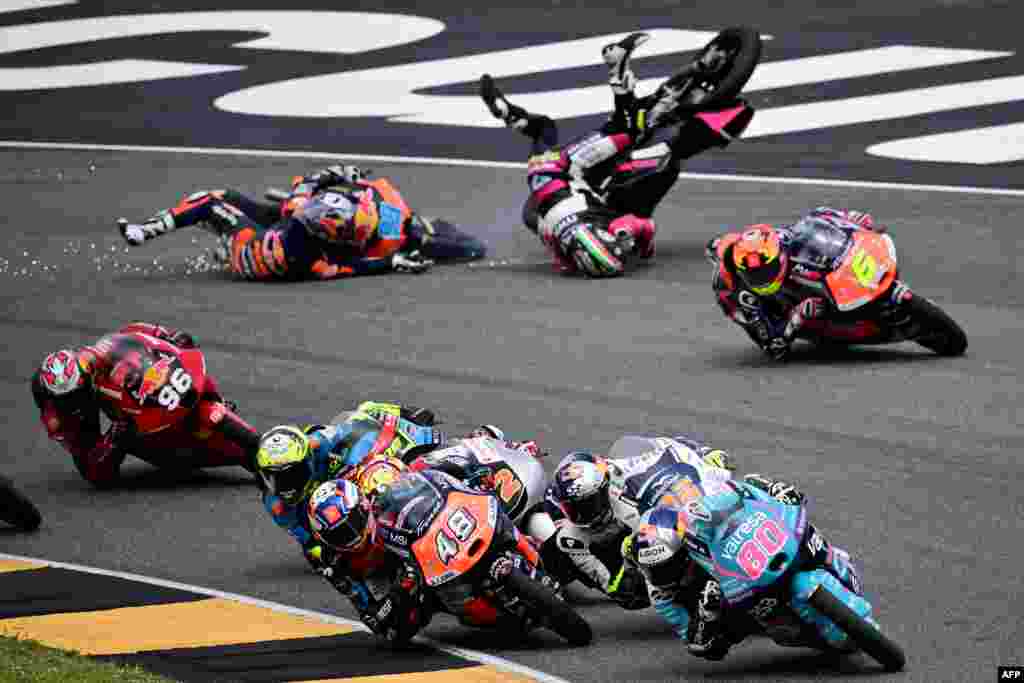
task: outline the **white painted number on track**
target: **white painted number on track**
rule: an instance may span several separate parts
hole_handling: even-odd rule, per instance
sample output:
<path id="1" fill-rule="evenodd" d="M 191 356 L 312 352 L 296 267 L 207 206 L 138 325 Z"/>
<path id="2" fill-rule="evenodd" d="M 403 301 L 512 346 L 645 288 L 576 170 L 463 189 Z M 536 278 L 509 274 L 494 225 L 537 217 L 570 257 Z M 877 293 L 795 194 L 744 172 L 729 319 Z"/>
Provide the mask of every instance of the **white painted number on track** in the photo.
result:
<path id="1" fill-rule="evenodd" d="M 243 114 L 313 118 L 384 117 L 393 122 L 494 128 L 502 124 L 485 113 L 476 97 L 418 94 L 433 88 L 474 81 L 485 72 L 501 77 L 593 66 L 600 48 L 623 33 L 428 61 L 299 78 L 260 85 L 223 95 L 213 104 L 222 110 Z M 239 48 L 352 54 L 402 45 L 428 38 L 445 30 L 442 21 L 414 16 L 355 12 L 265 11 L 189 12 L 111 16 L 36 23 L 0 28 L 0 55 L 81 43 L 160 34 L 232 30 L 266 33 L 265 37 L 234 44 Z M 749 139 L 1024 100 L 1024 75 L 761 109 L 745 135 Z M 899 45 L 763 63 L 747 86 L 748 92 L 1002 58 L 1014 53 Z M 191 77 L 242 70 L 245 66 L 134 59 L 116 59 L 100 63 L 0 68 L 0 91 L 41 90 Z M 982 164 L 1024 160 L 1024 137 L 1018 124 L 888 141 L 869 148 L 869 154 L 904 159 Z M 518 105 L 559 118 L 581 117 L 606 112 L 611 98 L 604 84 L 514 95 Z M 657 56 L 698 49 L 714 35 L 713 31 L 650 29 L 652 36 L 642 56 Z M 72 0 L 0 0 L 0 13 L 69 4 Z M 639 92 L 654 90 L 661 78 L 641 81 Z"/>

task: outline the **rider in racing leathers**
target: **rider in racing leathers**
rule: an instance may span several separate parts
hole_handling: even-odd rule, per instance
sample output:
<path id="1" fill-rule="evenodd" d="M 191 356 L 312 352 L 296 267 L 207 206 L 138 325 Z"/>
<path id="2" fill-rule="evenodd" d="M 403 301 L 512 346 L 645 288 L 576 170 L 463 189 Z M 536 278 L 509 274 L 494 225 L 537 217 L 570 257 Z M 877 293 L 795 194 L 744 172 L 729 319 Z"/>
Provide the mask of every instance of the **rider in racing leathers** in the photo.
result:
<path id="1" fill-rule="evenodd" d="M 65 349 L 48 355 L 31 378 L 31 391 L 49 438 L 58 442 L 72 455 L 75 464 L 82 476 L 95 486 L 108 486 L 116 481 L 120 467 L 129 451 L 138 445 L 131 418 L 117 407 L 123 393 L 138 397 L 145 381 L 140 355 L 147 347 L 147 339 L 157 339 L 182 349 L 198 348 L 195 339 L 187 332 L 149 323 L 137 322 L 126 325 L 90 345 L 75 350 Z M 214 422 L 213 417 L 217 417 L 226 436 L 254 452 L 256 445 L 255 433 L 219 396 L 212 378 L 208 377 L 206 389 L 198 408 L 204 422 Z M 145 459 L 156 464 L 181 461 L 177 451 L 170 451 L 164 459 L 158 444 L 148 443 L 145 449 Z M 213 453 L 203 453 L 198 466 L 211 466 L 246 463 L 225 462 Z M 96 383 L 107 380 L 122 389 L 114 397 L 100 390 Z M 106 433 L 101 433 L 100 410 L 112 421 Z"/>
<path id="2" fill-rule="evenodd" d="M 527 533 L 542 544 L 541 552 L 546 568 L 564 585 L 577 578 L 600 590 L 626 609 L 640 609 L 650 604 L 639 571 L 626 565 L 622 560 L 621 545 L 646 507 L 672 485 L 699 485 L 706 480 L 720 481 L 729 479 L 734 468 L 730 455 L 687 436 L 676 436 L 671 438 L 625 436 L 612 445 L 611 454 L 621 453 L 627 457 L 607 458 L 584 452 L 575 452 L 566 456 L 556 469 L 546 495 L 544 509 L 527 520 Z"/>
<path id="3" fill-rule="evenodd" d="M 872 216 L 865 212 L 819 207 L 792 225 L 780 226 L 761 224 L 749 226 L 742 232 L 732 232 L 712 239 L 707 246 L 707 255 L 717 267 L 713 284 L 717 300 L 725 315 L 741 326 L 758 346 L 773 359 L 782 360 L 788 355 L 796 335 L 808 321 L 826 318 L 834 308 L 825 285 L 825 278 L 837 264 L 827 249 L 832 232 L 840 239 L 846 239 L 844 233 L 860 230 L 884 232 L 887 228 L 876 224 Z M 898 280 L 891 294 L 891 304 L 898 304 L 910 291 Z"/>
<path id="4" fill-rule="evenodd" d="M 257 473 L 263 486 L 262 499 L 265 508 L 276 524 L 286 530 L 299 544 L 307 560 L 316 567 L 316 559 L 313 552 L 317 545 L 310 531 L 304 508 L 312 491 L 323 482 L 344 476 L 362 463 L 377 455 L 392 455 L 393 447 L 399 443 L 395 433 L 400 432 L 419 444 L 415 449 L 432 449 L 446 442 L 444 434 L 435 429 L 433 413 L 428 410 L 369 401 L 362 404 L 337 424 L 300 426 L 282 425 L 272 428 L 261 437 L 256 460 Z"/>
<path id="5" fill-rule="evenodd" d="M 143 223 L 135 224 L 119 218 L 118 228 L 129 245 L 136 246 L 176 229 L 202 224 L 213 230 L 222 240 L 218 255 L 233 273 L 247 279 L 330 279 L 386 272 L 423 272 L 432 264 L 417 251 L 431 230 L 430 224 L 414 214 L 403 224 L 401 209 L 389 202 L 379 189 L 369 185 L 361 168 L 347 165 L 331 167 L 307 177 L 298 176 L 293 179 L 291 198 L 279 207 L 264 204 L 231 189 L 196 192 L 184 198 L 177 206 L 160 212 Z M 406 241 L 397 252 L 393 249 L 404 233 Z"/>
<path id="6" fill-rule="evenodd" d="M 711 660 L 722 660 L 734 643 L 732 635 L 724 627 L 722 593 L 718 581 L 708 576 L 689 555 L 689 542 L 684 542 L 676 553 L 667 557 L 662 552 L 645 559 L 642 536 L 652 531 L 647 516 L 657 514 L 659 508 L 652 508 L 643 516 L 639 529 L 624 542 L 622 550 L 628 564 L 638 567 L 646 579 L 652 602 L 656 610 L 672 627 L 674 633 L 687 644 L 688 651 L 695 656 Z M 816 561 L 858 596 L 862 593 L 860 580 L 847 552 L 830 544 L 815 531 L 812 544 Z M 756 474 L 744 476 L 744 482 L 760 489 L 784 504 L 802 505 L 806 497 L 790 483 Z M 668 507 L 678 509 L 680 501 L 666 502 Z M 693 496 L 686 504 L 698 499 Z"/>
<path id="7" fill-rule="evenodd" d="M 532 139 L 532 154 L 528 163 L 527 179 L 531 194 L 524 212 L 527 227 L 537 234 L 553 255 L 555 266 L 565 273 L 580 272 L 592 277 L 618 276 L 624 272 L 623 258 L 650 259 L 654 254 L 655 225 L 652 219 L 630 214 L 621 215 L 611 210 L 600 198 L 597 189 L 615 168 L 607 162 L 646 141 L 654 131 L 679 122 L 678 110 L 685 83 L 693 76 L 712 73 L 722 65 L 712 51 L 671 78 L 649 97 L 635 98 L 634 91 L 636 80 L 629 63 L 633 50 L 650 38 L 646 33 L 635 33 L 602 49 L 602 56 L 610 71 L 609 82 L 614 94 L 615 110 L 606 126 L 564 146 L 558 146 L 557 124 L 547 116 L 531 113 L 508 101 L 486 73 L 481 80 L 481 97 L 493 115 Z M 700 123 L 685 125 L 670 145 L 681 156 L 690 156 L 711 146 L 724 146 L 743 131 L 753 114 L 753 109 L 745 106 L 742 114 L 710 138 Z M 664 170 L 663 191 L 667 191 L 678 175 L 678 165 Z"/>
<path id="8" fill-rule="evenodd" d="M 377 526 L 371 506 L 372 497 L 348 480 L 338 479 L 321 484 L 312 494 L 304 513 L 317 545 L 314 552 L 316 570 L 337 590 L 351 601 L 361 620 L 371 631 L 396 645 L 405 643 L 431 619 L 432 611 L 426 603 L 417 575 L 407 569 L 394 553 L 388 552 L 377 533 Z"/>

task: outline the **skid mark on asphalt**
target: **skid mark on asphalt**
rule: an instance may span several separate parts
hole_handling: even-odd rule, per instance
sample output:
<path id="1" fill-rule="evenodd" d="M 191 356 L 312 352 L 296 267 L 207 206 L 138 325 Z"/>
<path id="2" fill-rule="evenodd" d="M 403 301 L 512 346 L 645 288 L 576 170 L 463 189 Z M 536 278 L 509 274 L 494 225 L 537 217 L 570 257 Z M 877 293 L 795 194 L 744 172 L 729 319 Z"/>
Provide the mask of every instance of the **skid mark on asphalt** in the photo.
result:
<path id="1" fill-rule="evenodd" d="M 419 644 L 399 652 L 386 649 L 355 622 L 226 594 L 196 592 L 169 582 L 150 583 L 110 572 L 97 573 L 0 555 L 0 635 L 34 639 L 53 648 L 72 650 L 107 661 L 137 665 L 181 681 L 408 681 L 412 683 L 438 683 L 458 677 L 467 680 L 500 683 L 558 679 L 525 675 Z"/>

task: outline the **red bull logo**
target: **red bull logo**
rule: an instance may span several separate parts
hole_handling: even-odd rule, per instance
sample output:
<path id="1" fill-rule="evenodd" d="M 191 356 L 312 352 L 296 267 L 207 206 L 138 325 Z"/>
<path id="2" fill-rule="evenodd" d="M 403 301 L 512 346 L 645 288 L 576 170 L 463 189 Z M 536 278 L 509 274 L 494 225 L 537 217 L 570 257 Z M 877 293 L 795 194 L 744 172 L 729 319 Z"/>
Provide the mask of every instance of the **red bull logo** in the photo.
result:
<path id="1" fill-rule="evenodd" d="M 163 358 L 158 361 L 146 369 L 136 397 L 140 402 L 145 400 L 148 396 L 156 392 L 166 381 L 170 373 L 171 359 Z"/>

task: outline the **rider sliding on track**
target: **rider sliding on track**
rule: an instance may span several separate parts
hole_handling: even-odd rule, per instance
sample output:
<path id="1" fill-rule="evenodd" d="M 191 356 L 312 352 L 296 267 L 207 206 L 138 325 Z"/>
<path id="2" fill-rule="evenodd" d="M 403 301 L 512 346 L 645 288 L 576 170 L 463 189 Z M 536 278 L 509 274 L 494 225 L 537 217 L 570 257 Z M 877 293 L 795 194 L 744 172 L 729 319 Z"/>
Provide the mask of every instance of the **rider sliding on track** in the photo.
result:
<path id="1" fill-rule="evenodd" d="M 293 178 L 291 197 L 279 207 L 266 205 L 232 189 L 194 192 L 176 205 L 137 225 L 120 218 L 117 227 L 129 245 L 136 246 L 177 229 L 202 224 L 217 235 L 221 243 L 217 255 L 235 275 L 254 280 L 283 279 L 331 279 L 388 272 L 421 273 L 433 264 L 418 251 L 433 229 L 428 221 L 414 213 L 403 219 L 404 203 L 368 182 L 362 169 L 347 165 L 333 166 L 310 176 Z"/>
<path id="2" fill-rule="evenodd" d="M 547 116 L 531 113 L 507 100 L 487 74 L 481 78 L 481 97 L 493 115 L 532 139 L 532 154 L 528 163 L 527 179 L 531 194 L 524 212 L 527 227 L 537 234 L 553 255 L 555 267 L 564 273 L 582 273 L 591 277 L 608 277 L 622 275 L 627 261 L 636 257 L 644 261 L 654 256 L 656 225 L 649 217 L 613 211 L 602 200 L 598 189 L 616 169 L 608 162 L 647 141 L 656 130 L 681 122 L 680 109 L 686 105 L 681 99 L 687 83 L 695 76 L 708 76 L 726 67 L 723 53 L 708 49 L 699 59 L 677 73 L 652 94 L 638 99 L 634 93 L 636 78 L 629 64 L 633 50 L 650 38 L 647 33 L 635 33 L 602 49 L 602 56 L 610 71 L 608 82 L 614 94 L 615 108 L 610 120 L 600 129 L 561 147 L 555 122 Z M 708 130 L 711 126 L 691 119 L 682 129 L 669 144 L 675 156 L 686 157 L 713 146 L 724 146 L 743 131 L 753 116 L 753 108 L 738 100 L 723 118 L 720 129 Z M 657 193 L 661 197 L 679 177 L 677 161 L 658 172 Z"/>

